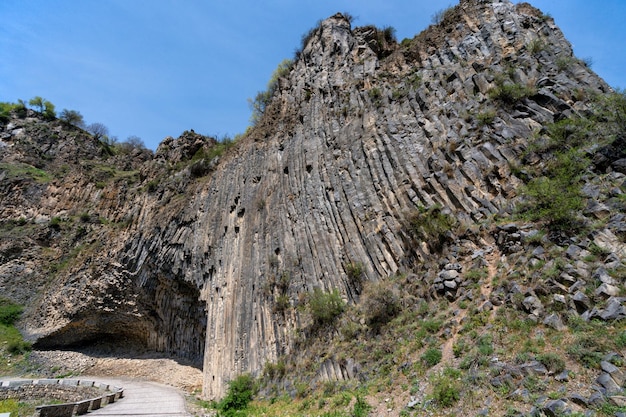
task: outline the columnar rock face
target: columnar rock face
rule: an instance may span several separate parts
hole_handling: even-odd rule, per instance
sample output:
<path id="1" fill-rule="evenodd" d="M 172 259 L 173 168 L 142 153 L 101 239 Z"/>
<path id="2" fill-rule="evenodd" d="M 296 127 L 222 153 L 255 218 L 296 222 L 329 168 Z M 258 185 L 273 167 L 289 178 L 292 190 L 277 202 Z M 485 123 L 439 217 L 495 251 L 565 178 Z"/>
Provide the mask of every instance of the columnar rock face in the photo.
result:
<path id="1" fill-rule="evenodd" d="M 53 275 L 55 280 L 31 306 L 25 331 L 42 346 L 82 343 L 106 335 L 130 339 L 139 344 L 204 362 L 206 397 L 220 396 L 228 380 L 242 371 L 259 372 L 267 362 L 293 352 L 295 338 L 304 318 L 297 305 L 315 288 L 336 289 L 349 303 L 359 299 L 360 284 L 350 279 L 349 264 L 362 264 L 365 279 L 374 280 L 407 270 L 430 256 L 429 242 L 415 242 L 405 228 L 407 220 L 417 209 L 439 206 L 458 221 L 473 225 L 495 214 L 511 212 L 520 182 L 511 172 L 532 135 L 546 123 L 587 110 L 588 102 L 579 98 L 582 91 L 606 92 L 609 88 L 578 59 L 552 19 L 528 5 L 499 1 L 465 0 L 445 14 L 442 23 L 399 45 L 375 27 L 354 28 L 342 14 L 329 17 L 313 30 L 288 75 L 283 76 L 263 116 L 250 134 L 212 165 L 181 168 L 178 164 L 214 147 L 215 143 L 189 132 L 177 140 L 166 139 L 150 162 L 138 162 L 126 170 L 137 176 L 136 183 L 96 185 L 79 176 L 49 183 L 32 183 L 30 190 L 37 190 L 36 203 L 18 203 L 24 194 L 9 188 L 1 191 L 17 203 L 0 207 L 9 218 L 45 219 L 79 213 L 86 208 L 121 226 L 87 223 L 92 241 L 71 267 Z M 16 269 L 27 280 L 27 259 L 15 257 L 0 268 L 3 285 L 15 289 Z M 523 93 L 515 97 L 497 96 L 493 91 L 504 85 L 514 85 Z M 2 149 L 16 148 L 20 132 L 6 130 Z M 34 256 L 39 259 L 48 259 L 42 243 Z M 33 272 L 42 283 L 49 275 Z"/>

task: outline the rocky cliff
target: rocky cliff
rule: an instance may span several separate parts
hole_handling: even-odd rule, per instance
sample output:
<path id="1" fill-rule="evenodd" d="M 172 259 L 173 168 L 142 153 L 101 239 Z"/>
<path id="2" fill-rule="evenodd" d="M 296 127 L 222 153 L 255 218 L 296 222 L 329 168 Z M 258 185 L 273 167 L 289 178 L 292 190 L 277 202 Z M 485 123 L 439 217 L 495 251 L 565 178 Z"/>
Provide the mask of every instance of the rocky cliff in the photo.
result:
<path id="1" fill-rule="evenodd" d="M 607 85 L 577 58 L 552 19 L 529 5 L 499 1 L 464 0 L 444 13 L 442 21 L 402 44 L 375 27 L 352 28 L 349 19 L 338 13 L 311 30 L 289 72 L 280 77 L 262 116 L 252 130 L 224 152 L 216 141 L 188 131 L 178 139 L 166 138 L 153 156 L 139 150 L 116 156 L 88 134 L 58 122 L 45 122 L 34 112 L 3 125 L 0 138 L 1 196 L 0 284 L 4 294 L 28 306 L 23 332 L 39 346 L 72 346 L 108 337 L 203 362 L 205 397 L 220 396 L 227 381 L 240 372 L 259 373 L 266 364 L 298 352 L 312 322 L 303 306 L 314 289 L 337 292 L 351 305 L 358 303 L 366 284 L 402 274 L 405 289 L 424 299 L 439 298 L 452 302 L 468 294 L 462 276 L 482 267 L 497 269 L 502 281 L 511 282 L 532 259 L 546 263 L 552 260 L 522 238 L 542 230 L 542 222 L 515 222 L 530 167 L 547 166 L 554 154 L 528 151 L 532 142 L 546 136 L 546 125 L 594 112 L 592 97 L 611 92 Z M 614 268 L 625 258 L 623 207 L 608 200 L 623 193 L 618 153 L 589 154 L 603 160 L 602 172 L 592 166 L 587 177 L 588 217 L 607 220 L 581 239 L 560 231 L 544 238 L 571 250 L 571 282 L 563 283 L 563 302 L 576 312 L 574 293 L 567 288 L 578 280 L 590 280 L 592 271 L 578 264 L 593 244 L 610 253 Z M 595 316 L 604 313 L 608 296 L 616 306 L 609 320 L 624 317 L 623 279 L 610 278 Z M 317 378 L 354 378 L 354 372 L 331 360 L 320 367 Z M 540 321 L 550 315 L 537 298 L 525 300 L 526 312 Z M 441 233 L 426 232 L 422 224 L 444 218 L 448 225 Z M 520 283 L 516 291 L 534 298 L 536 288 Z M 593 300 L 585 299 L 580 313 L 592 314 Z M 472 302 L 482 305 L 491 295 L 491 289 Z M 501 285 L 501 302 L 509 297 L 510 286 Z"/>

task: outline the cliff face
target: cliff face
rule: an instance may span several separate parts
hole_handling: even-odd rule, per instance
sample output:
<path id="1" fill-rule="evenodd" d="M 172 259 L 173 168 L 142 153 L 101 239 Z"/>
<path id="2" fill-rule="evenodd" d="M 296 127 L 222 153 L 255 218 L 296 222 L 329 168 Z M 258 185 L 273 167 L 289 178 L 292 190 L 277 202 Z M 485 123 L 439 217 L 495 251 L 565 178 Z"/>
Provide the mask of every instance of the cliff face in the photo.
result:
<path id="1" fill-rule="evenodd" d="M 137 154 L 127 166 L 120 165 L 100 179 L 93 177 L 112 158 L 80 131 L 74 136 L 90 146 L 71 153 L 47 152 L 41 170 L 53 176 L 8 181 L 9 171 L 3 168 L 1 217 L 14 223 L 4 223 L 0 283 L 6 294 L 29 305 L 24 332 L 40 346 L 74 345 L 109 336 L 203 362 L 206 397 L 220 396 L 231 377 L 243 371 L 257 372 L 281 355 L 294 353 L 296 337 L 307 319 L 298 307 L 314 288 L 337 289 L 347 302 L 358 301 L 362 282 L 350 277 L 350 265 L 361 265 L 366 282 L 422 268 L 428 272 L 414 280 L 433 281 L 444 265 L 495 243 L 482 233 L 448 236 L 452 246 L 441 256 L 430 242 L 416 241 L 406 229 L 412 215 L 422 208 L 440 207 L 457 222 L 476 229 L 495 215 L 513 214 L 521 181 L 513 172 L 532 136 L 546 124 L 587 111 L 590 105 L 580 92 L 609 92 L 607 85 L 572 55 L 572 49 L 552 20 L 530 6 L 502 1 L 465 0 L 445 14 L 443 21 L 400 45 L 375 28 L 353 28 L 341 14 L 330 17 L 313 30 L 289 74 L 279 79 L 275 94 L 256 127 L 234 147 L 212 162 L 198 162 L 194 157 L 217 147 L 214 141 L 189 132 L 176 140 L 166 139 L 151 159 Z M 46 124 L 34 117 L 4 127 L 0 151 L 4 164 L 36 164 L 29 149 L 18 151 L 28 137 L 52 138 L 52 134 L 27 131 Z M 515 85 L 525 92 L 514 98 L 496 97 L 492 91 L 504 85 Z M 36 284 L 42 290 L 22 292 L 26 281 Z"/>

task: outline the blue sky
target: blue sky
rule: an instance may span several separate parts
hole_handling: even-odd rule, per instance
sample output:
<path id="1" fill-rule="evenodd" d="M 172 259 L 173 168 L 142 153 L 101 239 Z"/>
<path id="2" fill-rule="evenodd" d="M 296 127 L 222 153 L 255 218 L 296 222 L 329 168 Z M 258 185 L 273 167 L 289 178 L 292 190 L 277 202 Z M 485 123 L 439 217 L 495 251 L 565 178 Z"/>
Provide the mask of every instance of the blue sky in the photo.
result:
<path id="1" fill-rule="evenodd" d="M 132 134 L 141 137 L 149 148 L 155 149 L 165 136 L 177 136 L 188 128 L 207 135 L 233 135 L 244 131 L 249 123 L 250 111 L 246 100 L 264 88 L 276 65 L 285 58 L 291 58 L 303 35 L 320 20 L 338 12 L 348 12 L 356 18 L 354 25 L 394 26 L 399 40 L 416 35 L 428 26 L 434 13 L 458 2 L 454 0 L 321 0 L 268 0 L 263 2 L 246 0 L 0 0 L 0 101 L 14 101 L 41 96 L 55 103 L 58 112 L 64 108 L 81 111 L 86 123 L 100 122 L 107 126 L 111 134 L 123 140 Z M 580 58 L 591 58 L 593 69 L 613 87 L 626 88 L 626 46 L 622 27 L 626 18 L 626 0 L 530 0 L 531 4 L 554 17 Z"/>

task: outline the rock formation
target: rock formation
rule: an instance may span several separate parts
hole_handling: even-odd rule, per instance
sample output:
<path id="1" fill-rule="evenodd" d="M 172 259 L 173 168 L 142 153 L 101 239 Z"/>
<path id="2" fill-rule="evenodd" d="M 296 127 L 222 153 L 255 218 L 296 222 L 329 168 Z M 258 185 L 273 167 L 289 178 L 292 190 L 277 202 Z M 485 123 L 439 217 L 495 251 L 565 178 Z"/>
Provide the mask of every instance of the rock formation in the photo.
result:
<path id="1" fill-rule="evenodd" d="M 288 74 L 280 78 L 265 112 L 251 132 L 220 156 L 208 158 L 219 143 L 192 132 L 163 141 L 153 157 L 139 151 L 115 158 L 90 135 L 59 122 L 44 122 L 33 113 L 4 125 L 0 134 L 0 216 L 3 220 L 0 244 L 0 284 L 3 294 L 28 305 L 23 331 L 38 346 L 70 346 L 111 337 L 204 363 L 204 396 L 220 396 L 228 380 L 240 372 L 258 373 L 266 363 L 294 352 L 296 336 L 305 319 L 299 307 L 313 289 L 336 290 L 350 303 L 358 301 L 362 284 L 350 274 L 351 265 L 359 265 L 367 282 L 429 265 L 430 273 L 413 279 L 432 282 L 437 292 L 454 300 L 464 266 L 454 262 L 471 250 L 476 253 L 494 248 L 481 234 L 466 237 L 495 216 L 513 215 L 523 179 L 511 169 L 519 164 L 531 138 L 546 124 L 590 111 L 590 94 L 610 92 L 609 87 L 577 58 L 553 20 L 524 2 L 516 5 L 508 1 L 463 0 L 444 14 L 442 22 L 399 44 L 374 27 L 352 28 L 349 20 L 339 13 L 314 27 Z M 407 227 L 416 211 L 435 208 L 470 232 L 446 237 L 451 246 L 442 257 L 431 240 L 414 238 Z M 497 246 L 504 254 L 519 251 L 523 229 L 502 226 L 493 233 Z M 624 256 L 618 221 L 601 235 L 617 257 Z M 527 297 L 522 300 L 527 312 L 558 326 L 543 313 L 540 300 Z M 584 312 L 592 308 L 584 293 L 572 293 L 572 302 Z M 511 97 L 493 92 L 507 85 L 515 85 L 519 94 Z M 615 309 L 624 309 L 622 300 L 614 299 Z M 615 296 L 607 282 L 605 298 Z"/>

